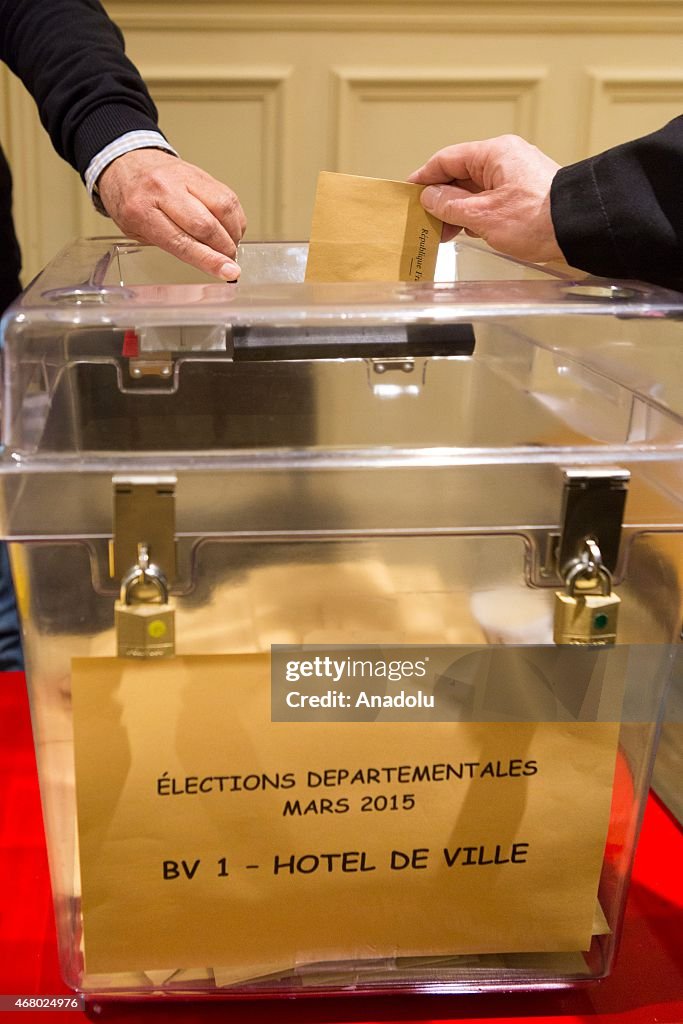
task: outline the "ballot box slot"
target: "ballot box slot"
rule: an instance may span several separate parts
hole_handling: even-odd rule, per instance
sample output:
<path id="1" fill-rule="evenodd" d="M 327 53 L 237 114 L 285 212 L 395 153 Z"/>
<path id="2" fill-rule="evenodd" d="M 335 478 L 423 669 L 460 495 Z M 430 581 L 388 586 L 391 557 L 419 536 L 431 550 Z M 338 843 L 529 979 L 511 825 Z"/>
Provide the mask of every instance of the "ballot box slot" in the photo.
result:
<path id="1" fill-rule="evenodd" d="M 364 357 L 378 359 L 442 356 L 471 356 L 475 348 L 475 335 L 472 323 L 439 323 L 414 323 L 384 327 L 351 327 L 347 329 L 316 327 L 272 327 L 257 325 L 249 327 L 233 327 L 234 360 L 266 360 L 279 359 L 298 360 Z"/>

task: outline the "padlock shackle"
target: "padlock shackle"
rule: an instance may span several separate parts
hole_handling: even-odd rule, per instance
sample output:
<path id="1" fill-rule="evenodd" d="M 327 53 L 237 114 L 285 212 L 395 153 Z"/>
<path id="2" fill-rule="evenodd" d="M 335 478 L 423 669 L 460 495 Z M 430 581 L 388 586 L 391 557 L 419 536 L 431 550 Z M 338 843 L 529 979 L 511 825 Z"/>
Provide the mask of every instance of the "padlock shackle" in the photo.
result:
<path id="1" fill-rule="evenodd" d="M 612 577 L 608 569 L 600 562 L 578 560 L 569 569 L 565 577 L 565 587 L 567 594 L 571 597 L 575 597 L 575 587 L 578 581 L 585 578 L 589 579 L 594 578 L 596 582 L 596 587 L 602 596 L 609 596 L 612 591 Z"/>
<path id="2" fill-rule="evenodd" d="M 131 599 L 131 592 L 142 583 L 147 583 L 155 587 L 159 596 L 159 603 L 168 604 L 169 592 L 167 580 L 160 568 L 146 559 L 144 564 L 135 565 L 122 577 L 120 588 L 120 601 L 127 605 L 134 603 Z"/>

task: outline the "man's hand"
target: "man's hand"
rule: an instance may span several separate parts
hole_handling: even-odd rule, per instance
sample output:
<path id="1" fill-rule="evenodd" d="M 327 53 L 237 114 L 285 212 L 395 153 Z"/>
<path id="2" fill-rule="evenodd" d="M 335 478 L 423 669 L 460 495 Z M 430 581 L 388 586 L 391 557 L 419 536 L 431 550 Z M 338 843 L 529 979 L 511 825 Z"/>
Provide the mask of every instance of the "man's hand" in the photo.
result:
<path id="1" fill-rule="evenodd" d="M 530 262 L 543 262 L 564 257 L 556 240 L 550 210 L 550 186 L 560 166 L 536 148 L 518 136 L 506 135 L 494 139 L 453 145 L 439 151 L 409 177 L 409 181 L 426 185 L 420 199 L 426 210 L 445 222 L 442 240 L 447 241 L 463 229 L 470 236 L 482 238 L 496 250 Z"/>
<path id="2" fill-rule="evenodd" d="M 236 194 L 201 169 L 161 150 L 137 149 L 119 157 L 106 167 L 98 179 L 97 186 L 101 200 L 110 217 L 127 237 L 153 244 L 207 273 L 232 282 L 239 277 L 240 269 L 234 260 L 239 242 L 246 228 L 246 218 Z"/>

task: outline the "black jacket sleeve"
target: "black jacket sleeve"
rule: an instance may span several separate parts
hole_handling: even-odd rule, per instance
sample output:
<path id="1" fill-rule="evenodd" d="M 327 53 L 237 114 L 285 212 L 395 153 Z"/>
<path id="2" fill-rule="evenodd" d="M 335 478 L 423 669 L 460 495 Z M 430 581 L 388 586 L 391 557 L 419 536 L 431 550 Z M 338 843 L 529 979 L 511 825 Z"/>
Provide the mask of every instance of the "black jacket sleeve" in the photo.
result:
<path id="1" fill-rule="evenodd" d="M 36 101 L 41 119 L 57 152 L 83 175 L 92 158 L 105 146 L 127 132 L 137 130 L 157 130 L 157 112 L 141 76 L 125 55 L 122 35 L 97 0 L 0 0 L 0 57 L 20 78 Z"/>
<path id="2" fill-rule="evenodd" d="M 601 276 L 639 279 L 683 291 L 683 117 L 678 117 L 658 131 L 562 169 L 555 175 L 551 190 L 551 212 L 557 238 L 566 259 L 572 265 Z"/>

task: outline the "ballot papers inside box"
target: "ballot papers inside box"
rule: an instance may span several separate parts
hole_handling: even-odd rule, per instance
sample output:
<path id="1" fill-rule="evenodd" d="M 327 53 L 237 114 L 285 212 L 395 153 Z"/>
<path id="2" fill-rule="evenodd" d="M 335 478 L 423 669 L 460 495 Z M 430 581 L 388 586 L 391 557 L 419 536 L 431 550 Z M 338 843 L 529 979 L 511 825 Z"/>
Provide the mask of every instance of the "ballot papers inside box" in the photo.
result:
<path id="1" fill-rule="evenodd" d="M 467 241 L 440 247 L 435 283 L 305 282 L 305 245 L 242 245 L 240 284 L 214 283 L 149 247 L 95 238 L 68 247 L 39 277 L 5 318 L 1 532 L 10 544 L 20 604 L 62 965 L 66 982 L 87 992 L 167 997 L 543 988 L 603 977 L 611 967 L 681 612 L 680 571 L 683 548 L 682 410 L 667 378 L 652 380 L 638 363 L 676 341 L 681 297 L 640 284 L 579 279 L 567 271 L 528 267 Z"/>

